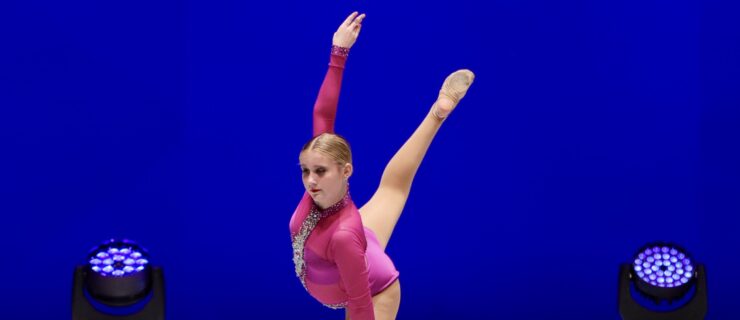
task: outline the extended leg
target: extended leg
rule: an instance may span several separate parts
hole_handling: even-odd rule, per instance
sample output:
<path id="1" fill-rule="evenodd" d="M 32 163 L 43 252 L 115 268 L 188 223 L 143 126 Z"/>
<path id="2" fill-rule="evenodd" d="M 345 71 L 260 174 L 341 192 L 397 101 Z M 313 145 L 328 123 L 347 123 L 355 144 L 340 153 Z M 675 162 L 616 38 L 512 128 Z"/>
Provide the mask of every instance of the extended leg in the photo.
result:
<path id="1" fill-rule="evenodd" d="M 378 189 L 368 202 L 360 208 L 363 224 L 375 233 L 380 243 L 381 248 L 385 249 L 395 226 L 405 205 L 415 175 L 434 137 L 445 119 L 465 94 L 473 80 L 473 73 L 468 70 L 460 70 L 453 73 L 446 78 L 437 100 L 416 130 L 391 159 L 384 171 Z"/>

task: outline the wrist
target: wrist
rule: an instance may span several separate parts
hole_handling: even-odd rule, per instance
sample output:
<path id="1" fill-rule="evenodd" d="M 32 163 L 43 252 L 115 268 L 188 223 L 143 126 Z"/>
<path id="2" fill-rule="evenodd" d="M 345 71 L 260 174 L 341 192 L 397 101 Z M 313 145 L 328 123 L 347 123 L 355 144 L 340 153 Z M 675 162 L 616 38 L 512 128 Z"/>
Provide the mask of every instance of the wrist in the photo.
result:
<path id="1" fill-rule="evenodd" d="M 350 48 L 336 45 L 332 45 L 331 50 L 331 54 L 333 55 L 337 55 L 345 57 L 347 57 L 349 53 L 350 49 Z"/>

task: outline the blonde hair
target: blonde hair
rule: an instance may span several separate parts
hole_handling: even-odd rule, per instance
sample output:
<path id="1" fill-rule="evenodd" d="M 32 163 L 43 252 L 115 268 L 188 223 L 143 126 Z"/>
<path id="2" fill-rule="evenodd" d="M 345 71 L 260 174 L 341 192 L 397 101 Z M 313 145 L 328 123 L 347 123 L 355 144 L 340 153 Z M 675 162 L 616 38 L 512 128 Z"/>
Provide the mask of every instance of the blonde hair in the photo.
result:
<path id="1" fill-rule="evenodd" d="M 333 133 L 323 133 L 313 138 L 306 143 L 301 150 L 301 155 L 304 151 L 311 150 L 315 150 L 321 152 L 334 160 L 338 164 L 342 166 L 348 163 L 352 163 L 352 158 L 350 146 L 347 140 L 340 135 Z"/>

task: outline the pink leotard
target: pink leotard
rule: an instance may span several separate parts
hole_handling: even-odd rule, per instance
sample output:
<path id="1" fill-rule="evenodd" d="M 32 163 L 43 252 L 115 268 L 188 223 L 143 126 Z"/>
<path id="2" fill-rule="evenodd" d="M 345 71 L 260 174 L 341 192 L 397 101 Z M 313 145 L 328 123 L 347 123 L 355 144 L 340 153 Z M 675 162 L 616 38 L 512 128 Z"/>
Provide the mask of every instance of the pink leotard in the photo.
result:
<path id="1" fill-rule="evenodd" d="M 379 243 L 373 231 L 363 226 L 358 209 L 352 201 L 348 191 L 339 202 L 323 210 L 317 207 L 308 193 L 304 194 L 291 218 L 289 226 L 293 242 L 294 260 L 297 275 L 308 292 L 324 305 L 334 308 L 346 307 L 352 320 L 374 320 L 372 297 L 390 285 L 398 278 L 399 274 L 391 260 L 380 247 Z M 343 72 L 347 57 L 347 49 L 333 47 L 328 70 L 319 92 L 313 115 L 313 137 L 325 132 L 333 132 L 334 124 Z"/>

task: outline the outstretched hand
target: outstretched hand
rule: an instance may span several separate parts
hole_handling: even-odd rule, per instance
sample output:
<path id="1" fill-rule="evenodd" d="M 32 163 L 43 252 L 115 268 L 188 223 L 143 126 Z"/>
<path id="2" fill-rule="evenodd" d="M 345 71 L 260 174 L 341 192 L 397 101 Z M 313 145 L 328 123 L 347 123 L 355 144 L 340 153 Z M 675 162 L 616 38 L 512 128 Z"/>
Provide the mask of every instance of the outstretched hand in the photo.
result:
<path id="1" fill-rule="evenodd" d="M 334 45 L 346 48 L 351 48 L 357 39 L 359 35 L 362 26 L 361 23 L 365 17 L 365 13 L 358 15 L 358 12 L 354 11 L 356 12 L 351 13 L 339 27 L 333 36 L 333 45 Z"/>

